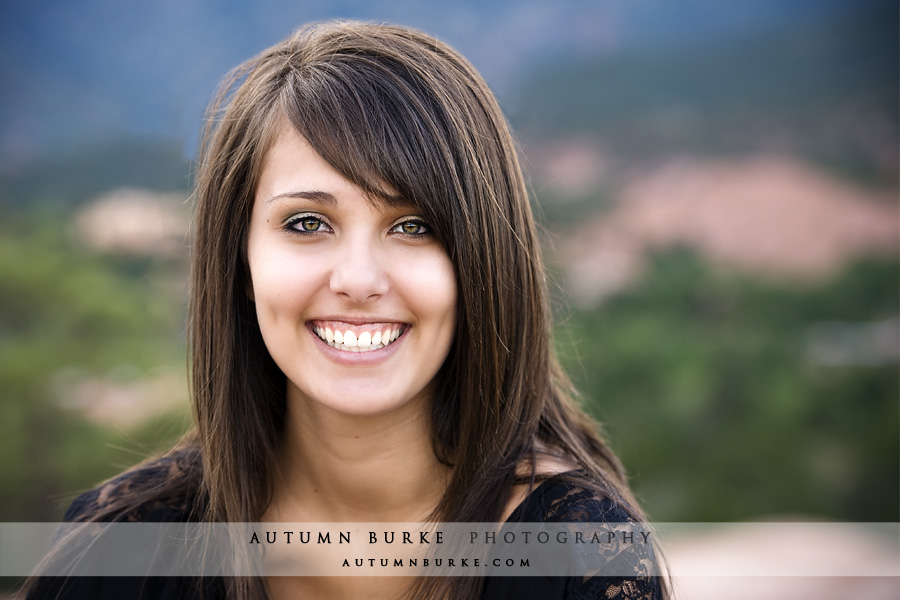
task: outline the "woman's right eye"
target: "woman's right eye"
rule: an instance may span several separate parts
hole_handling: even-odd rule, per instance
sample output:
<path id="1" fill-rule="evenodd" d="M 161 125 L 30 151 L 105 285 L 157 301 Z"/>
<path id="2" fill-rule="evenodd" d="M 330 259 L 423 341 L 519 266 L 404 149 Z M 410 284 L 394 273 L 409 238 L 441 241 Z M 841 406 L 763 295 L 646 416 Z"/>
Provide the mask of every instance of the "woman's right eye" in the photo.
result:
<path id="1" fill-rule="evenodd" d="M 285 228 L 299 233 L 310 234 L 317 233 L 330 230 L 327 224 L 319 217 L 311 215 L 298 215 L 289 219 L 285 224 Z"/>

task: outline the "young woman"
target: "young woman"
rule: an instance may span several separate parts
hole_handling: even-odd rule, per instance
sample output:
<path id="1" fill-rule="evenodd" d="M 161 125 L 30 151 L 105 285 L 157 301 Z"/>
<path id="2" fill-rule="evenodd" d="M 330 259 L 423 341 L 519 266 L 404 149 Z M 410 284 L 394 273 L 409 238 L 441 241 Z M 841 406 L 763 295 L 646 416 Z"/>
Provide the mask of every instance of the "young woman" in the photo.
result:
<path id="1" fill-rule="evenodd" d="M 193 259 L 191 315 L 192 397 L 197 427 L 166 457 L 139 466 L 75 500 L 67 515 L 68 520 L 260 522 L 416 521 L 471 522 L 540 521 L 641 521 L 643 516 L 628 487 L 622 467 L 575 402 L 553 354 L 546 285 L 539 246 L 513 140 L 495 98 L 471 65 L 450 47 L 417 31 L 394 26 L 336 22 L 307 27 L 233 71 L 211 109 L 207 139 L 199 163 Z M 361 579 L 353 578 L 239 578 L 202 582 L 207 595 L 235 598 L 662 598 L 660 582 L 643 564 L 635 567 L 634 577 Z M 143 586 L 143 598 L 190 594 L 193 584 L 178 580 L 104 582 L 104 586 Z"/>

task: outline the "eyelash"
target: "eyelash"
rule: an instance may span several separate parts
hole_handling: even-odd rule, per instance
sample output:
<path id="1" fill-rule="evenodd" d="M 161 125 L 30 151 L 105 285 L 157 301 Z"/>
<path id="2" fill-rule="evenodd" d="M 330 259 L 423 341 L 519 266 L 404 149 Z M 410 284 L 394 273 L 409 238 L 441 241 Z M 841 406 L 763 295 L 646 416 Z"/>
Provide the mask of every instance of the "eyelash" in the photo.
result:
<path id="1" fill-rule="evenodd" d="M 290 232 L 302 235 L 310 235 L 326 232 L 332 228 L 321 218 L 315 215 L 305 214 L 299 214 L 292 217 L 285 222 L 284 228 Z M 392 226 L 389 231 L 411 238 L 417 238 L 432 234 L 430 227 L 422 219 L 410 218 L 402 221 Z M 402 228 L 407 225 L 413 225 L 419 229 L 414 233 L 403 231 Z M 300 228 L 304 222 L 316 226 L 315 229 L 311 229 Z M 322 227 L 328 228 L 323 232 Z"/>
<path id="2" fill-rule="evenodd" d="M 306 235 L 320 233 L 322 232 L 321 227 L 323 226 L 331 229 L 324 220 L 314 215 L 306 214 L 299 214 L 292 217 L 285 222 L 284 228 L 291 232 Z M 317 225 L 316 229 L 310 230 L 297 228 L 304 222 L 311 222 Z"/>
<path id="3" fill-rule="evenodd" d="M 408 219 L 394 225 L 390 231 L 396 231 L 398 234 L 410 237 L 421 237 L 432 233 L 430 227 L 423 220 L 412 218 L 414 219 Z M 409 233 L 401 230 L 402 227 L 411 224 L 416 226 L 420 229 L 415 233 Z"/>

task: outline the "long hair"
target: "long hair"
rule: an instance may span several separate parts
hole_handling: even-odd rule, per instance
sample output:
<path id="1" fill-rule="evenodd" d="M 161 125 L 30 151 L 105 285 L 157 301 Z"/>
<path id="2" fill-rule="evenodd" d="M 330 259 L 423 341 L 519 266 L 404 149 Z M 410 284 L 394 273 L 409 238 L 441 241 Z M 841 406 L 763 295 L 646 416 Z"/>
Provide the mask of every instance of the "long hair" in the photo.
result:
<path id="1" fill-rule="evenodd" d="M 331 22 L 307 27 L 236 68 L 223 83 L 211 105 L 198 165 L 190 311 L 191 388 L 195 427 L 173 452 L 185 466 L 165 481 L 115 503 L 93 518 L 103 519 L 149 500 L 186 493 L 200 497 L 198 520 L 253 523 L 261 518 L 271 502 L 279 446 L 283 438 L 286 409 L 286 381 L 264 345 L 251 297 L 246 245 L 250 217 L 262 163 L 280 128 L 289 123 L 341 175 L 371 197 L 399 196 L 417 208 L 452 261 L 458 288 L 456 330 L 451 349 L 438 374 L 430 409 L 430 431 L 436 458 L 450 467 L 451 479 L 432 517 L 447 522 L 498 522 L 517 482 L 535 481 L 536 455 L 546 451 L 579 467 L 581 481 L 618 504 L 635 519 L 644 518 L 629 489 L 623 468 L 578 404 L 553 352 L 547 286 L 535 227 L 514 141 L 494 96 L 475 69 L 452 48 L 420 32 L 403 27 L 352 22 Z M 479 577 L 422 579 L 412 592 L 425 597 L 463 599 L 479 597 Z M 231 578 L 228 597 L 243 599 L 264 596 L 264 583 L 259 579 Z"/>
<path id="2" fill-rule="evenodd" d="M 250 298 L 246 238 L 261 163 L 280 126 L 289 122 L 331 167 L 369 196 L 384 196 L 388 190 L 414 205 L 428 222 L 453 263 L 458 284 L 457 330 L 449 355 L 438 374 L 429 414 L 435 456 L 452 468 L 452 476 L 434 516 L 446 521 L 497 521 L 518 478 L 516 467 L 535 455 L 537 444 L 579 465 L 593 484 L 637 518 L 641 518 L 619 462 L 596 432 L 597 428 L 576 405 L 552 350 L 547 288 L 536 231 L 513 139 L 493 94 L 469 62 L 447 45 L 409 28 L 351 22 L 333 22 L 306 27 L 231 72 L 210 109 L 207 133 L 199 163 L 191 309 L 192 392 L 210 521 L 258 521 L 271 500 L 273 472 L 285 417 L 285 380 L 265 348 Z"/>

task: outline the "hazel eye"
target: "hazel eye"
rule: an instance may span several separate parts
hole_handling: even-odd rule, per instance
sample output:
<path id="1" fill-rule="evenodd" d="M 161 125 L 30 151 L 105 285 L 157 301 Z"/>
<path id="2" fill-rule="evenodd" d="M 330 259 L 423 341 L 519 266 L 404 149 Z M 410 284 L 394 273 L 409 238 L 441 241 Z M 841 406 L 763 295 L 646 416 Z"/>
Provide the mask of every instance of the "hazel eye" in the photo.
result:
<path id="1" fill-rule="evenodd" d="M 285 226 L 287 228 L 300 233 L 316 233 L 328 230 L 328 226 L 321 218 L 311 215 L 299 215 L 288 220 Z"/>
<path id="2" fill-rule="evenodd" d="M 321 226 L 321 221 L 315 218 L 309 217 L 300 220 L 296 225 L 297 226 L 304 231 L 309 232 L 313 232 L 319 230 Z"/>
<path id="3" fill-rule="evenodd" d="M 420 220 L 416 219 L 411 219 L 397 224 L 393 227 L 392 231 L 406 235 L 413 236 L 421 236 L 430 233 L 430 230 L 427 224 Z"/>

